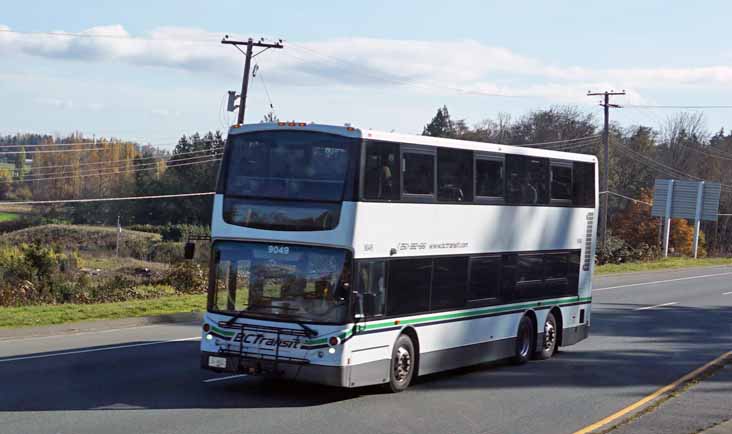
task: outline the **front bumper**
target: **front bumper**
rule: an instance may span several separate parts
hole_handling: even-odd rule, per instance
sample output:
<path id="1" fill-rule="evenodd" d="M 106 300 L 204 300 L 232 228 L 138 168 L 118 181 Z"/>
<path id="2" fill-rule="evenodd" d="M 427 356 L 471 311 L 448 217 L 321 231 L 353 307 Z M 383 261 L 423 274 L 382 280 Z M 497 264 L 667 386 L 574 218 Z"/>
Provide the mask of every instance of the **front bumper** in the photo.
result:
<path id="1" fill-rule="evenodd" d="M 207 352 L 201 352 L 201 368 L 212 371 L 273 377 L 328 385 L 340 387 L 350 387 L 349 381 L 350 373 L 348 367 L 312 364 L 306 361 L 296 361 L 280 359 L 276 360 L 267 358 L 256 358 L 241 356 L 234 354 Z M 225 367 L 211 367 L 209 361 L 212 356 L 226 359 Z"/>

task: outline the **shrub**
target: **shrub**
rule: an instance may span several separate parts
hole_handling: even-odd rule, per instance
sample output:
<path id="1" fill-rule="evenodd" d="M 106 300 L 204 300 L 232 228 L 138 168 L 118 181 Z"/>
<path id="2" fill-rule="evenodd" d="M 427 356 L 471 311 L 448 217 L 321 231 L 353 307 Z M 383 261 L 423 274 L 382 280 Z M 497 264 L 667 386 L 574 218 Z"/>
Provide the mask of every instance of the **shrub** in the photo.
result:
<path id="1" fill-rule="evenodd" d="M 162 242 L 153 243 L 148 252 L 147 259 L 154 262 L 177 263 L 183 260 L 184 247 L 184 243 L 180 242 L 171 242 L 166 241 Z"/>
<path id="2" fill-rule="evenodd" d="M 596 250 L 596 264 L 601 265 L 611 263 L 616 264 L 621 263 L 656 259 L 659 255 L 659 250 L 657 246 L 650 245 L 642 243 L 633 246 L 624 240 L 609 233 L 606 246 L 598 246 Z"/>
<path id="3" fill-rule="evenodd" d="M 165 278 L 165 282 L 173 287 L 178 291 L 182 293 L 197 293 L 206 292 L 207 286 L 207 282 L 206 275 L 202 267 L 197 263 L 187 261 L 183 261 L 176 264 L 172 265 Z"/>
<path id="4" fill-rule="evenodd" d="M 206 226 L 183 224 L 170 224 L 160 225 L 138 224 L 127 227 L 130 230 L 142 232 L 153 233 L 161 235 L 163 241 L 185 242 L 189 235 L 210 235 L 210 228 Z"/>

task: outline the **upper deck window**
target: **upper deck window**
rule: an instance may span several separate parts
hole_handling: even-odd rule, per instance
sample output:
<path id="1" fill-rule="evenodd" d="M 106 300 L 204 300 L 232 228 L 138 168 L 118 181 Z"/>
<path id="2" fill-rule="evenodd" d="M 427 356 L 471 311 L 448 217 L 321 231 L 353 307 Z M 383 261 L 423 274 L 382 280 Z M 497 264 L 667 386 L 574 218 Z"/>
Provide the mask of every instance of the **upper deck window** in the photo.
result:
<path id="1" fill-rule="evenodd" d="M 517 155 L 508 155 L 506 158 L 508 180 L 507 184 L 508 188 L 506 200 L 508 204 L 525 205 L 549 204 L 549 162 L 547 158 L 532 157 Z"/>
<path id="2" fill-rule="evenodd" d="M 398 200 L 400 196 L 399 144 L 386 142 L 367 142 L 365 152 L 364 197 L 368 199 L 381 200 Z"/>
<path id="3" fill-rule="evenodd" d="M 438 158 L 438 176 L 437 180 L 438 186 L 437 197 L 439 201 L 454 202 L 471 202 L 473 199 L 473 152 L 468 150 L 442 148 L 438 148 L 437 156 Z"/>
<path id="4" fill-rule="evenodd" d="M 409 152 L 404 152 L 402 164 L 403 174 L 403 193 L 413 195 L 434 195 L 435 165 L 435 156 L 427 153 Z"/>
<path id="5" fill-rule="evenodd" d="M 290 131 L 269 131 L 231 136 L 227 157 L 225 193 L 229 195 L 254 198 L 323 201 L 342 201 L 347 184 L 350 162 L 357 146 L 357 140 L 323 133 Z"/>

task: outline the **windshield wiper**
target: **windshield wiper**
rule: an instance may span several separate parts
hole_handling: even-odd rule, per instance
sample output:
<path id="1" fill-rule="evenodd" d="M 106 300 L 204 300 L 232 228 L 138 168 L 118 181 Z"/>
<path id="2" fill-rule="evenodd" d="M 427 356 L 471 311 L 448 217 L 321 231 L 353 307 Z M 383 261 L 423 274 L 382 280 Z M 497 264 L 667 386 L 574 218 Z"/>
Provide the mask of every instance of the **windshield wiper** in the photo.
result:
<path id="1" fill-rule="evenodd" d="M 259 304 L 255 304 L 253 305 L 249 305 L 247 308 L 237 312 L 231 319 L 226 322 L 227 325 L 231 325 L 238 319 L 244 316 L 245 314 L 250 313 L 250 309 L 261 308 L 272 308 L 286 310 L 297 310 L 296 308 L 292 308 L 283 306 L 274 306 Z"/>
<path id="2" fill-rule="evenodd" d="M 302 328 L 308 337 L 313 337 L 318 336 L 318 335 L 317 331 L 311 328 L 300 321 L 294 321 Z"/>
<path id="3" fill-rule="evenodd" d="M 242 317 L 244 314 L 249 313 L 248 309 L 257 308 L 272 308 L 284 310 L 286 311 L 299 310 L 298 308 L 294 308 L 285 306 L 275 306 L 259 304 L 250 305 L 247 309 L 244 309 L 236 313 L 226 324 L 230 326 L 238 319 Z M 300 321 L 294 319 L 294 322 L 300 326 L 304 331 L 308 337 L 313 337 L 318 335 L 317 331 L 311 328 Z"/>

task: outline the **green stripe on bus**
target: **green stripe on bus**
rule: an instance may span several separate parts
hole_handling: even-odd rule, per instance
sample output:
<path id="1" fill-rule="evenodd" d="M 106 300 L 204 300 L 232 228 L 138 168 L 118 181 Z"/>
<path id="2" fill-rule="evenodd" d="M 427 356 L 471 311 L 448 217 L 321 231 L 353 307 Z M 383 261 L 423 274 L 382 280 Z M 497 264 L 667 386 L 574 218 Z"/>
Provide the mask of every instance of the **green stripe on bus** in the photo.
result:
<path id="1" fill-rule="evenodd" d="M 536 308 L 534 307 L 559 306 L 575 303 L 589 303 L 593 299 L 590 297 L 566 297 L 562 298 L 506 305 L 488 308 L 481 308 L 474 310 L 457 312 L 442 314 L 419 318 L 404 319 L 396 318 L 383 322 L 361 325 L 356 324 L 357 331 L 365 331 L 383 328 L 392 327 L 396 325 L 412 325 L 439 321 L 448 319 L 467 318 L 488 314 L 506 312 L 521 309 Z M 303 345 L 311 346 L 316 345 L 327 344 L 329 338 L 321 338 L 317 339 L 309 340 L 304 341 Z M 218 333 L 231 337 L 236 332 L 229 332 L 213 326 L 212 329 Z M 353 328 L 338 335 L 341 340 L 348 339 L 353 333 Z"/>
<path id="2" fill-rule="evenodd" d="M 365 331 L 388 327 L 392 327 L 396 325 L 411 325 L 439 321 L 448 319 L 467 318 L 487 314 L 511 311 L 519 309 L 523 309 L 546 306 L 552 304 L 557 304 L 559 305 L 580 302 L 590 302 L 592 297 L 566 297 L 564 298 L 534 302 L 515 304 L 475 310 L 449 313 L 419 318 L 405 319 L 404 320 L 397 318 L 388 321 L 372 324 L 367 324 L 359 327 L 358 331 Z"/>
<path id="3" fill-rule="evenodd" d="M 218 334 L 228 337 L 232 337 L 237 333 L 233 331 L 229 331 L 221 329 L 215 326 L 211 326 L 211 330 L 217 333 Z"/>

